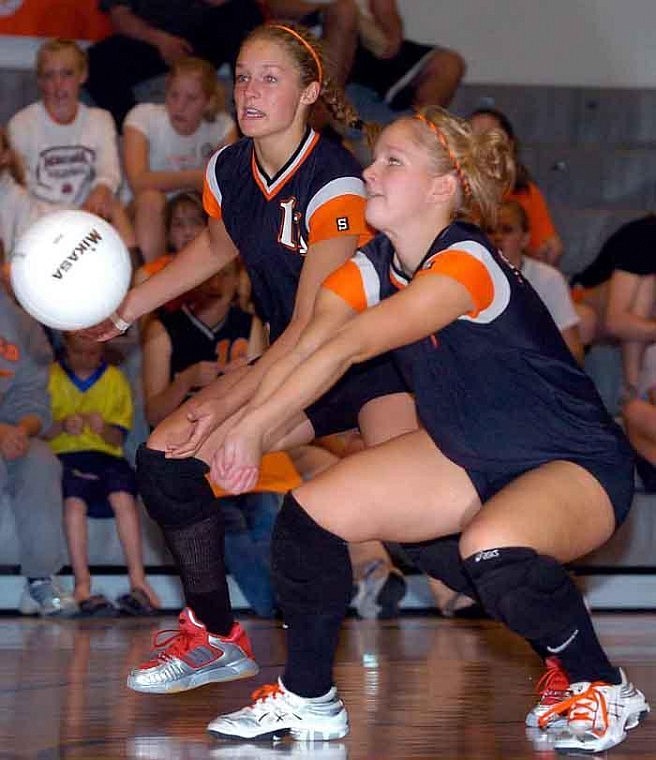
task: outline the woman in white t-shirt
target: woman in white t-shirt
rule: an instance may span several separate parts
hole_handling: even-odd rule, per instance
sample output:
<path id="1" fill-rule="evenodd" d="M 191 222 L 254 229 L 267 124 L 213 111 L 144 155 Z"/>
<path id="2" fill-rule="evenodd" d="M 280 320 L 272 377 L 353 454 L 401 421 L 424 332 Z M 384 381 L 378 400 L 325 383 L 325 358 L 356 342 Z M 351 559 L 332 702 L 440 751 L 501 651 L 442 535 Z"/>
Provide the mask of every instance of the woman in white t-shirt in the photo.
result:
<path id="1" fill-rule="evenodd" d="M 234 141 L 237 135 L 234 121 L 224 110 L 224 94 L 213 67 L 208 62 L 198 58 L 187 57 L 174 64 L 168 77 L 164 104 L 139 104 L 128 113 L 124 123 L 124 160 L 127 179 L 134 198 L 133 203 L 137 241 L 147 262 L 162 254 L 165 244 L 164 213 L 167 198 L 178 191 L 186 189 L 202 189 L 206 161 L 217 148 Z"/>

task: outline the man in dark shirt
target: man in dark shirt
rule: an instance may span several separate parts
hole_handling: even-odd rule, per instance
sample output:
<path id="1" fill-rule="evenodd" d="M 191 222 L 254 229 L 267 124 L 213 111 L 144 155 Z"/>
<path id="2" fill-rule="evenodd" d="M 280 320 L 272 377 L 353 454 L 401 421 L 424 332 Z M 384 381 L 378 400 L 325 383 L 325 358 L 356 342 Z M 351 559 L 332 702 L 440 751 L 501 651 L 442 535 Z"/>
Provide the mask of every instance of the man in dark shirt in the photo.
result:
<path id="1" fill-rule="evenodd" d="M 234 64 L 241 42 L 251 29 L 262 22 L 262 14 L 257 0 L 99 0 L 99 7 L 108 14 L 116 33 L 88 48 L 89 72 L 86 89 L 97 105 L 110 111 L 120 129 L 125 115 L 135 103 L 132 89 L 134 85 L 165 72 L 172 63 L 185 56 L 192 55 L 207 59 L 217 68 L 224 63 Z"/>

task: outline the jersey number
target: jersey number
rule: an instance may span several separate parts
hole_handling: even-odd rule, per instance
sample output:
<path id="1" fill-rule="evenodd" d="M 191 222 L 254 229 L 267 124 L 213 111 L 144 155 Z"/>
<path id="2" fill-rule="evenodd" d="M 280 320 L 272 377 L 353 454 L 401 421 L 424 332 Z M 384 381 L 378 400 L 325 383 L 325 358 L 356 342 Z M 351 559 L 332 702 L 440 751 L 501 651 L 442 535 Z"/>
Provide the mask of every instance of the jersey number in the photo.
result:
<path id="1" fill-rule="evenodd" d="M 300 229 L 301 213 L 295 210 L 297 199 L 293 197 L 280 202 L 280 207 L 282 211 L 282 218 L 278 237 L 278 241 L 287 248 L 302 255 L 307 254 L 307 244 L 302 235 Z"/>

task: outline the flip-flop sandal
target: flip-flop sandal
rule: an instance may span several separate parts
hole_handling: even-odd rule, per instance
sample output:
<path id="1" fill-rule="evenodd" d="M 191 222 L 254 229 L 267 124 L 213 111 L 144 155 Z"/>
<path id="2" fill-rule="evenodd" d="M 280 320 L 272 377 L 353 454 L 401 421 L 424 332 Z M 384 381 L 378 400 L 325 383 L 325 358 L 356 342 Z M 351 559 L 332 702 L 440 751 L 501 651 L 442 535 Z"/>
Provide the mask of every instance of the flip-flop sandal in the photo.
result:
<path id="1" fill-rule="evenodd" d="M 78 617 L 88 617 L 101 618 L 114 617 L 119 613 L 112 603 L 102 594 L 96 594 L 78 603 L 79 610 Z"/>
<path id="2" fill-rule="evenodd" d="M 116 601 L 119 609 L 121 613 L 132 616 L 152 616 L 158 614 L 159 610 L 152 605 L 148 597 L 144 591 L 140 589 L 133 589 L 129 592 L 118 597 Z"/>

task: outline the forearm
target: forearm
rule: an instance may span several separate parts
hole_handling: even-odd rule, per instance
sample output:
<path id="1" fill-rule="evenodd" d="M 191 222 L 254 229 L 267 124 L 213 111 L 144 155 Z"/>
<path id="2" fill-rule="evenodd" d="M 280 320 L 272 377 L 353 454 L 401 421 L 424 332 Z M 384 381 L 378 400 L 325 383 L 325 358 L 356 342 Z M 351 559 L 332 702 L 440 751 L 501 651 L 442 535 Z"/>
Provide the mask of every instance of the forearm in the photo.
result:
<path id="1" fill-rule="evenodd" d="M 185 400 L 190 391 L 190 385 L 184 372 L 177 374 L 173 381 L 165 389 L 151 397 L 146 398 L 145 405 L 146 417 L 149 424 L 154 427 L 179 407 L 181 403 Z"/>
<path id="2" fill-rule="evenodd" d="M 281 428 L 326 392 L 345 374 L 356 359 L 356 355 L 346 335 L 341 334 L 325 344 L 304 361 L 298 362 L 286 378 L 260 405 L 250 404 L 250 410 L 243 420 L 243 425 L 253 425 L 263 433 L 263 444 L 266 451 L 272 449 L 277 442 Z"/>
<path id="3" fill-rule="evenodd" d="M 635 341 L 649 343 L 656 341 L 656 320 L 651 319 L 639 316 L 628 311 L 614 313 L 611 312 L 606 315 L 605 324 L 607 334 L 616 339 L 624 341 Z"/>
<path id="4" fill-rule="evenodd" d="M 201 191 L 203 186 L 204 171 L 200 170 L 186 170 L 182 171 L 146 171 L 130 179 L 130 185 L 133 192 L 136 193 L 146 190 L 158 190 L 163 192 L 167 192 L 175 190 L 192 188 Z"/>
<path id="5" fill-rule="evenodd" d="M 103 440 L 110 445 L 119 447 L 123 445 L 125 433 L 122 429 L 114 425 L 107 423 L 103 423 L 103 426 L 100 432 L 100 435 Z"/>
<path id="6" fill-rule="evenodd" d="M 137 40 L 156 46 L 159 37 L 160 31 L 136 15 L 127 6 L 118 6 L 110 10 L 110 18 L 116 33 Z"/>
<path id="7" fill-rule="evenodd" d="M 185 293 L 206 280 L 223 267 L 233 257 L 218 255 L 213 251 L 208 232 L 204 230 L 195 240 L 176 255 L 168 266 L 129 292 L 120 309 L 120 316 L 130 323 L 171 300 Z"/>

